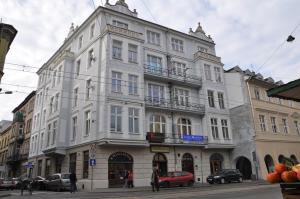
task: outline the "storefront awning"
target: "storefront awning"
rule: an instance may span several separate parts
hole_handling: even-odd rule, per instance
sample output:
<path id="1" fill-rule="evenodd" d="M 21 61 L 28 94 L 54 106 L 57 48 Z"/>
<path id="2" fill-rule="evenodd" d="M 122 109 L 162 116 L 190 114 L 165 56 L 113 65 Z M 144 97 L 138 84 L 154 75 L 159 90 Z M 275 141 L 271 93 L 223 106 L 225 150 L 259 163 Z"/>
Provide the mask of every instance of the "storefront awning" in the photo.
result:
<path id="1" fill-rule="evenodd" d="M 286 84 L 284 84 L 280 86 L 270 89 L 267 91 L 267 95 L 270 97 L 277 97 L 283 99 L 292 100 L 300 102 L 300 79 L 299 79 L 292 81 Z"/>

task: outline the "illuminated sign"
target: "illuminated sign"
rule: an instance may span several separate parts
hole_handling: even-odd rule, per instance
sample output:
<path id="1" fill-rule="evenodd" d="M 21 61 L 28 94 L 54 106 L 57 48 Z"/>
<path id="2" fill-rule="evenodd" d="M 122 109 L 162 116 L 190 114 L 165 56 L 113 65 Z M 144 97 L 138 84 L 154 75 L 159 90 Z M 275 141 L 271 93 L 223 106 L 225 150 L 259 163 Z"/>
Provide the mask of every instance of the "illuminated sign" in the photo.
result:
<path id="1" fill-rule="evenodd" d="M 198 135 L 183 135 L 183 141 L 192 142 L 203 143 L 207 140 L 206 139 L 204 136 Z"/>

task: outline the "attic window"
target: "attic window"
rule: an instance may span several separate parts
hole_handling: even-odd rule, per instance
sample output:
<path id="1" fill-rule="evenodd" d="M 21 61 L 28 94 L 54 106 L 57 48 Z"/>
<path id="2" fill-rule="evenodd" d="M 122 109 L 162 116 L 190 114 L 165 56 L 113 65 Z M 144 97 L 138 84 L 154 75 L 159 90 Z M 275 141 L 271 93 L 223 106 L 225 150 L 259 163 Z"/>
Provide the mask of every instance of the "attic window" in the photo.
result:
<path id="1" fill-rule="evenodd" d="M 113 20 L 112 23 L 113 26 L 116 26 L 121 28 L 128 29 L 128 24 L 115 20 Z"/>

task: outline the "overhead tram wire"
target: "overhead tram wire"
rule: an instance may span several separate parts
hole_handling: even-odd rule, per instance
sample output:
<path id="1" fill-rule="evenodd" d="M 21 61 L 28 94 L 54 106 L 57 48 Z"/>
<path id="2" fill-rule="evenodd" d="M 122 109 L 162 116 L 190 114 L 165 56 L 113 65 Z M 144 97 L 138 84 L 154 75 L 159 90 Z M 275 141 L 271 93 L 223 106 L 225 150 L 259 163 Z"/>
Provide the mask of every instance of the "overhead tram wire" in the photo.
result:
<path id="1" fill-rule="evenodd" d="M 143 4 L 150 14 L 155 22 L 158 23 L 156 19 L 147 5 L 144 1 L 145 0 L 141 0 Z"/>

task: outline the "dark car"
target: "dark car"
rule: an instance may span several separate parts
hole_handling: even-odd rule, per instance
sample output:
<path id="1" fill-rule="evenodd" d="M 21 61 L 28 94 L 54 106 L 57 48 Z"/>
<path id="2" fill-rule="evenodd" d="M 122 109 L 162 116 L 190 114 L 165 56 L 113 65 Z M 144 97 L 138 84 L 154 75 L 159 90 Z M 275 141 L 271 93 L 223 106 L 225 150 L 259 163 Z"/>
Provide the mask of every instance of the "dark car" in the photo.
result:
<path id="1" fill-rule="evenodd" d="M 38 190 L 45 190 L 45 183 L 46 179 L 40 176 L 38 176 L 34 178 L 33 179 L 32 185 L 33 189 Z"/>
<path id="2" fill-rule="evenodd" d="M 160 186 L 164 187 L 179 186 L 192 186 L 194 183 L 194 178 L 193 174 L 188 172 L 182 171 L 176 171 L 174 172 L 168 172 L 167 176 L 165 176 L 159 177 L 159 182 Z"/>
<path id="3" fill-rule="evenodd" d="M 207 178 L 207 182 L 210 184 L 218 183 L 221 184 L 233 182 L 241 182 L 243 181 L 243 177 L 239 170 L 229 169 L 224 169 L 226 170 L 222 170 L 213 175 L 208 176 Z"/>
<path id="4" fill-rule="evenodd" d="M 62 174 L 58 173 L 50 176 L 45 180 L 45 189 L 48 190 L 60 191 L 63 190 L 70 190 L 71 186 L 70 181 L 70 174 Z"/>

